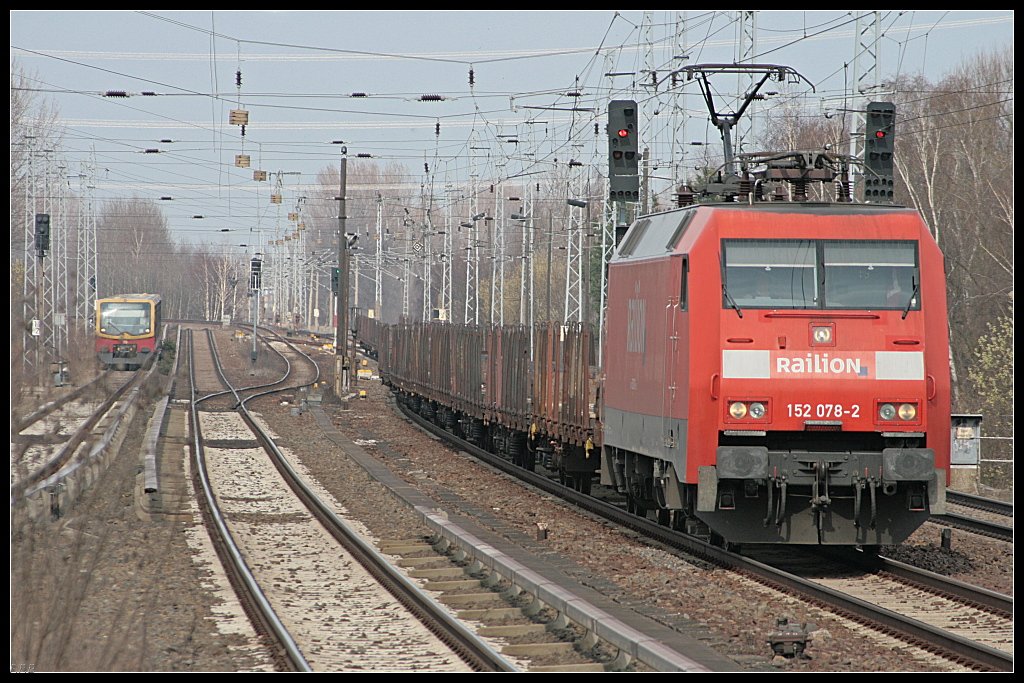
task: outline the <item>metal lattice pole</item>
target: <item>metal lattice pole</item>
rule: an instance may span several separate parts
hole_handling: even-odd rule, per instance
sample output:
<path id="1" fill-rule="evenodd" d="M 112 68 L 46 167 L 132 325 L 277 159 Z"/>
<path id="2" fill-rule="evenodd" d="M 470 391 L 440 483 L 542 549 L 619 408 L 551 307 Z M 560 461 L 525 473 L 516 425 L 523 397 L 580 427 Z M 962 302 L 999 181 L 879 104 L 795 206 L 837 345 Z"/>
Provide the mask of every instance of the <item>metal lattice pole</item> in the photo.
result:
<path id="1" fill-rule="evenodd" d="M 673 182 L 677 184 L 685 182 L 686 178 L 683 169 L 685 158 L 687 112 L 685 95 L 682 86 L 672 88 L 672 117 L 673 125 L 671 151 L 671 162 Z M 687 47 L 686 38 L 686 23 L 685 12 L 677 12 L 674 40 L 674 54 L 677 59 L 685 60 Z"/>
<path id="2" fill-rule="evenodd" d="M 53 186 L 56 195 L 50 225 L 56 227 L 56 231 L 51 230 L 51 237 L 53 248 L 52 306 L 53 330 L 52 348 L 53 360 L 62 360 L 62 354 L 67 347 L 68 295 L 68 239 L 69 227 L 68 212 L 69 190 L 68 168 L 63 160 L 59 160 L 56 165 Z"/>
<path id="3" fill-rule="evenodd" d="M 452 259 L 453 255 L 452 244 L 453 237 L 452 232 L 453 225 L 452 208 L 451 184 L 446 181 L 445 222 L 445 231 L 443 243 L 442 266 L 441 307 L 444 312 L 443 320 L 449 321 L 452 314 Z"/>
<path id="4" fill-rule="evenodd" d="M 23 318 L 26 328 L 23 334 L 23 369 L 27 376 L 34 377 L 39 367 L 39 354 L 38 337 L 41 332 L 39 320 L 39 310 L 41 301 L 40 284 L 42 265 L 35 252 L 35 216 L 37 212 L 38 182 L 37 138 L 31 134 L 26 136 L 28 166 L 25 184 L 24 249 L 23 310 Z"/>
<path id="5" fill-rule="evenodd" d="M 423 314 L 422 318 L 423 322 L 429 322 L 432 318 L 432 301 L 431 297 L 432 291 L 432 251 L 431 247 L 432 229 L 430 222 L 428 213 L 426 219 L 427 222 L 423 231 L 422 246 L 423 268 Z"/>
<path id="6" fill-rule="evenodd" d="M 376 234 L 375 245 L 374 284 L 375 288 L 374 295 L 374 315 L 376 318 L 383 319 L 382 306 L 382 290 L 383 226 L 382 214 L 383 198 L 378 191 L 376 202 L 376 213 L 375 226 Z"/>
<path id="7" fill-rule="evenodd" d="M 737 12 L 737 41 L 736 64 L 752 63 L 757 53 L 757 12 L 753 10 L 743 10 Z M 755 103 L 751 102 L 747 109 L 746 116 L 738 121 L 733 129 L 736 153 L 746 152 L 746 143 L 754 138 Z M 752 92 L 755 83 L 753 73 L 745 75 L 738 75 L 737 88 L 738 98 L 743 99 L 746 93 Z"/>
<path id="8" fill-rule="evenodd" d="M 854 53 L 851 63 L 850 88 L 850 101 L 845 109 L 852 112 L 850 127 L 850 157 L 862 160 L 864 151 L 864 140 L 862 134 L 866 120 L 866 107 L 871 93 L 878 90 L 880 85 L 881 61 L 880 57 L 881 15 L 879 11 L 856 15 Z M 854 197 L 858 196 L 857 188 L 862 185 L 862 173 L 859 166 L 854 166 L 851 176 L 851 190 Z"/>
<path id="9" fill-rule="evenodd" d="M 402 280 L 403 284 L 402 305 L 402 321 L 407 322 L 409 318 L 409 299 L 410 281 L 412 276 L 410 250 L 407 250 L 406 254 L 403 258 L 403 275 Z"/>
<path id="10" fill-rule="evenodd" d="M 81 196 L 79 200 L 77 249 L 78 267 L 76 302 L 76 319 L 83 330 L 90 330 L 94 324 L 98 261 L 96 229 L 95 184 L 94 180 L 95 162 L 94 156 L 89 165 L 84 167 L 80 176 Z"/>
<path id="11" fill-rule="evenodd" d="M 582 321 L 582 271 L 584 230 L 582 206 L 568 205 L 568 221 L 566 241 L 566 276 L 565 299 L 563 322 Z M 571 167 L 568 185 L 568 197 L 575 198 L 581 196 L 583 186 L 581 166 Z"/>
<path id="12" fill-rule="evenodd" d="M 490 325 L 498 324 L 503 326 L 504 292 L 504 209 L 504 183 L 499 181 L 497 185 L 497 192 L 496 205 L 499 209 L 492 224 L 491 254 Z"/>
<path id="13" fill-rule="evenodd" d="M 479 324 L 478 272 L 479 266 L 479 247 L 476 227 L 478 212 L 478 203 L 475 164 L 475 159 L 471 164 L 471 191 L 470 210 L 473 218 L 469 221 L 466 266 L 465 291 L 465 307 L 464 324 Z"/>

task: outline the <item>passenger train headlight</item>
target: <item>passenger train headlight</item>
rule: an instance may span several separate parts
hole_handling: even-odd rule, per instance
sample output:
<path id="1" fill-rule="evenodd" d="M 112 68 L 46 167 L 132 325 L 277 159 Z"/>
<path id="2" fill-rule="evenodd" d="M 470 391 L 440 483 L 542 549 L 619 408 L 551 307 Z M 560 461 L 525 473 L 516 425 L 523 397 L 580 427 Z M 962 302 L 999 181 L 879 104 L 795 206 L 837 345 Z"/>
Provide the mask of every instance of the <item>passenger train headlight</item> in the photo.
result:
<path id="1" fill-rule="evenodd" d="M 730 405 L 729 411 L 731 416 L 736 419 L 741 419 L 746 416 L 747 412 L 746 405 L 741 402 L 735 402 Z"/>
<path id="2" fill-rule="evenodd" d="M 764 404 L 759 402 L 755 402 L 750 404 L 749 411 L 750 417 L 754 419 L 761 419 L 765 416 L 766 410 Z"/>
<path id="3" fill-rule="evenodd" d="M 915 405 L 908 403 L 904 403 L 900 405 L 898 412 L 900 419 L 905 420 L 913 420 L 916 416 L 917 411 Z"/>
<path id="4" fill-rule="evenodd" d="M 895 419 L 897 412 L 895 406 L 889 403 L 885 403 L 880 406 L 879 411 L 879 417 L 883 420 L 891 420 Z"/>

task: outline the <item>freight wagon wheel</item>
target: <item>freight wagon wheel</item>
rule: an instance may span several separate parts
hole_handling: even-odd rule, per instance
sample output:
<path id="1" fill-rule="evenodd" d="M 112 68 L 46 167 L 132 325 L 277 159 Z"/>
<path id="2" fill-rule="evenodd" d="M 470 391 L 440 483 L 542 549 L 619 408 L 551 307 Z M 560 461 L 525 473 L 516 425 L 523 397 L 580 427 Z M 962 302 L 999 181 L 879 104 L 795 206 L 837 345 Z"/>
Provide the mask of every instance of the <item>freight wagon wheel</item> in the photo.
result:
<path id="1" fill-rule="evenodd" d="M 646 508 L 638 502 L 638 501 L 634 496 L 627 494 L 626 508 L 628 513 L 642 516 L 646 516 Z"/>
<path id="2" fill-rule="evenodd" d="M 710 533 L 709 543 L 714 546 L 721 548 L 729 552 L 738 553 L 740 552 L 741 548 L 740 544 L 727 541 L 725 538 L 716 532 L 712 531 Z"/>
<path id="3" fill-rule="evenodd" d="M 592 477 L 591 473 L 579 473 L 575 476 L 578 483 L 577 491 L 585 495 L 591 495 Z"/>
<path id="4" fill-rule="evenodd" d="M 536 463 L 536 453 L 531 451 L 525 455 L 524 460 L 525 460 L 523 467 L 531 472 L 535 471 Z"/>

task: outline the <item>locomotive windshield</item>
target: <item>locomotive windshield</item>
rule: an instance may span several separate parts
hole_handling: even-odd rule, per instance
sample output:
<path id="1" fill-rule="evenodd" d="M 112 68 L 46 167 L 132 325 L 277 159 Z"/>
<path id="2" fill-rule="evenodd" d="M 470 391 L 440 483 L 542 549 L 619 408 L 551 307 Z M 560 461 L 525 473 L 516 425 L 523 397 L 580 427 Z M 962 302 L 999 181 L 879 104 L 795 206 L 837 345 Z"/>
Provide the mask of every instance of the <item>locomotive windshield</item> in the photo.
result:
<path id="1" fill-rule="evenodd" d="M 100 332 L 113 335 L 127 334 L 132 335 L 138 335 L 145 334 L 151 331 L 150 310 L 150 304 L 142 302 L 105 302 L 100 304 Z"/>
<path id="2" fill-rule="evenodd" d="M 816 246 L 813 240 L 726 240 L 723 245 L 726 292 L 739 308 L 818 308 Z"/>
<path id="3" fill-rule="evenodd" d="M 843 241 L 824 243 L 825 287 L 825 308 L 868 309 L 902 309 L 908 307 L 913 296 L 916 300 L 917 255 L 915 242 L 881 242 Z"/>
<path id="4" fill-rule="evenodd" d="M 723 307 L 753 308 L 826 309 L 880 309 L 899 310 L 920 308 L 917 244 L 911 241 L 823 240 L 723 240 Z"/>

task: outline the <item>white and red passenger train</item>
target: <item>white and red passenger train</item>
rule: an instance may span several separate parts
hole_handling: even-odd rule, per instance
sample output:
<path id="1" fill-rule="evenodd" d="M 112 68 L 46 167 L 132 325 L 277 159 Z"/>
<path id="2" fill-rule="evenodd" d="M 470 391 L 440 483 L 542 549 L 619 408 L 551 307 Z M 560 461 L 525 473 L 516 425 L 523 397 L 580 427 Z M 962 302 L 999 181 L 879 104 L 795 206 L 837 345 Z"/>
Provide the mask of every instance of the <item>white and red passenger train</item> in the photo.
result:
<path id="1" fill-rule="evenodd" d="M 768 202 L 745 205 L 734 202 L 691 206 L 640 218 L 631 226 L 609 265 L 604 367 L 596 369 L 586 327 L 480 328 L 438 323 L 387 326 L 361 318 L 359 339 L 379 355 L 381 378 L 414 407 L 449 429 L 533 469 L 539 455 L 576 489 L 589 491 L 592 476 L 626 494 L 630 507 L 678 528 L 735 543 L 817 544 L 874 546 L 901 543 L 933 513 L 943 512 L 949 468 L 950 390 L 947 319 L 943 256 L 917 212 L 901 207 L 844 203 Z"/>

